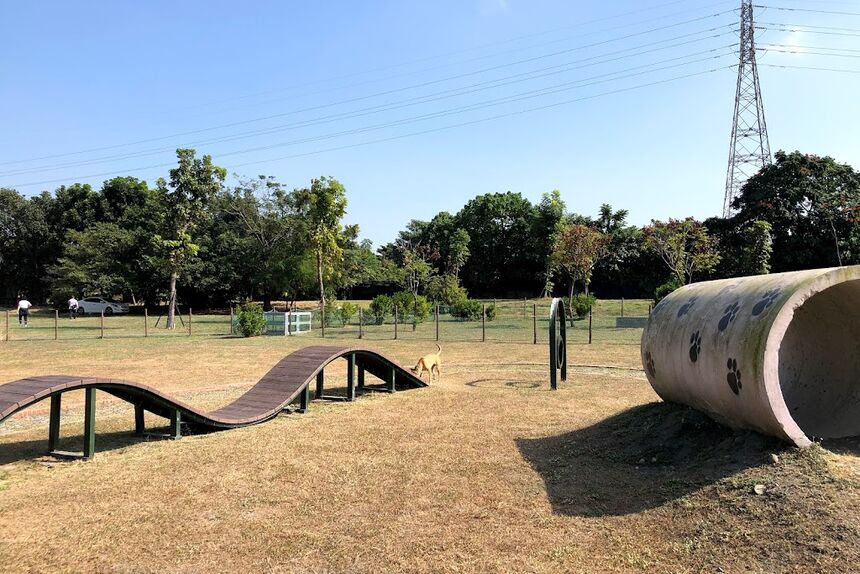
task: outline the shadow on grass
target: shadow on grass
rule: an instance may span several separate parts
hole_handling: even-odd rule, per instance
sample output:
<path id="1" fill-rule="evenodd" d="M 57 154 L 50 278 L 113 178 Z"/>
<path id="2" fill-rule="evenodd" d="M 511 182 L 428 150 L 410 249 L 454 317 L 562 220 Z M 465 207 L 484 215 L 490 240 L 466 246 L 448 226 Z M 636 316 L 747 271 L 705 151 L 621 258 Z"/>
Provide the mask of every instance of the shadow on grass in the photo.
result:
<path id="1" fill-rule="evenodd" d="M 559 435 L 536 439 L 517 439 L 516 443 L 523 456 L 542 477 L 554 512 L 558 514 L 592 517 L 631 514 L 663 505 L 748 468 L 770 463 L 770 454 L 794 448 L 777 440 L 749 431 L 737 431 L 721 426 L 703 414 L 688 407 L 660 402 L 635 407 L 586 428 Z"/>

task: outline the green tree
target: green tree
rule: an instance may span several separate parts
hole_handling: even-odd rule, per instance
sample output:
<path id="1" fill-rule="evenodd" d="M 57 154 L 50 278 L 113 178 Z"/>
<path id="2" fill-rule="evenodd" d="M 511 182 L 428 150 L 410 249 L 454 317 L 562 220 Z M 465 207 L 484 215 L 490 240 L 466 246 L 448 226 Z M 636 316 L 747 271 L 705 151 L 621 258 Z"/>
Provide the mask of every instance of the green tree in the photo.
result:
<path id="1" fill-rule="evenodd" d="M 643 230 L 646 248 L 659 255 L 677 282 L 682 285 L 690 283 L 696 273 L 705 273 L 714 269 L 720 259 L 715 240 L 710 237 L 704 224 L 691 217 L 681 220 L 671 219 L 667 222 L 652 220 L 652 224 Z"/>
<path id="2" fill-rule="evenodd" d="M 860 213 L 860 174 L 847 164 L 839 164 L 832 158 L 800 153 L 779 151 L 775 155 L 775 161 L 748 180 L 732 207 L 738 210 L 731 223 L 734 227 L 745 227 L 756 221 L 766 221 L 770 224 L 773 242 L 772 269 L 778 272 L 853 263 L 860 263 L 860 228 L 857 224 Z"/>
<path id="3" fill-rule="evenodd" d="M 197 255 L 199 247 L 193 234 L 206 216 L 210 203 L 222 187 L 226 174 L 226 169 L 213 165 L 211 156 L 205 155 L 201 158 L 196 158 L 194 149 L 177 149 L 178 166 L 170 171 L 169 183 L 160 178 L 157 183 L 159 192 L 164 199 L 165 211 L 165 223 L 163 233 L 154 237 L 161 251 L 161 259 L 169 273 L 169 292 L 167 329 L 173 329 L 176 307 L 177 282 L 188 262 Z"/>
<path id="4" fill-rule="evenodd" d="M 316 257 L 316 270 L 320 304 L 324 309 L 326 300 L 325 279 L 336 271 L 343 258 L 343 228 L 341 221 L 345 214 L 347 205 L 345 186 L 332 177 L 322 177 L 311 181 L 311 187 L 295 191 L 297 208 L 305 229 L 306 238 Z"/>
<path id="5" fill-rule="evenodd" d="M 606 235 L 587 226 L 579 224 L 571 224 L 561 228 L 556 235 L 552 257 L 553 265 L 557 268 L 563 270 L 570 280 L 569 295 L 569 307 L 573 310 L 573 300 L 576 281 L 583 283 L 585 295 L 588 296 L 592 273 L 595 266 L 605 255 L 609 240 Z"/>

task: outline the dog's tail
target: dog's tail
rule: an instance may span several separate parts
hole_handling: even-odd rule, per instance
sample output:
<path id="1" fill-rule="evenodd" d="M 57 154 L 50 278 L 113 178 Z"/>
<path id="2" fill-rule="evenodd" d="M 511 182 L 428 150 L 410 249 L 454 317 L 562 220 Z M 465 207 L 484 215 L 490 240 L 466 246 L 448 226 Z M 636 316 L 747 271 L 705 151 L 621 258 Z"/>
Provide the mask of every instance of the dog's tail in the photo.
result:
<path id="1" fill-rule="evenodd" d="M 436 342 L 437 350 L 438 348 L 437 354 L 441 354 L 442 350 L 441 346 L 437 343 Z"/>

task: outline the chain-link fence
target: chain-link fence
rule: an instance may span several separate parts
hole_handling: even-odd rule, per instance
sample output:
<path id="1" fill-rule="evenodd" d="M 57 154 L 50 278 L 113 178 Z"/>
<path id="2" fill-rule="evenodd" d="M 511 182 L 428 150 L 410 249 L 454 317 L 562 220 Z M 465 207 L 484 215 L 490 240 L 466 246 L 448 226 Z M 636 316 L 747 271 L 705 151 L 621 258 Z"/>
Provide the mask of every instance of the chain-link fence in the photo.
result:
<path id="1" fill-rule="evenodd" d="M 428 316 L 419 322 L 397 310 L 397 322 L 393 312 L 378 320 L 369 312 L 369 301 L 356 301 L 360 311 L 343 324 L 336 307 L 330 308 L 324 328 L 320 308 L 298 310 L 311 313 L 311 331 L 294 336 L 321 337 L 338 340 L 411 340 L 467 342 L 543 343 L 547 342 L 551 299 L 527 300 L 481 300 L 482 312 L 471 320 L 456 318 L 445 306 L 432 307 Z M 16 311 L 8 311 L 0 319 L 0 340 L 69 340 L 150 337 L 207 337 L 232 335 L 231 311 L 197 314 L 184 307 L 176 316 L 174 330 L 166 329 L 167 314 L 134 309 L 128 314 L 89 315 L 70 318 L 68 313 L 45 309 L 35 310 L 30 313 L 27 326 L 20 324 Z M 589 313 L 568 320 L 567 335 L 570 342 L 576 344 L 599 343 L 638 344 L 650 310 L 650 302 L 646 300 L 598 300 Z M 271 335 L 288 336 L 281 330 Z"/>

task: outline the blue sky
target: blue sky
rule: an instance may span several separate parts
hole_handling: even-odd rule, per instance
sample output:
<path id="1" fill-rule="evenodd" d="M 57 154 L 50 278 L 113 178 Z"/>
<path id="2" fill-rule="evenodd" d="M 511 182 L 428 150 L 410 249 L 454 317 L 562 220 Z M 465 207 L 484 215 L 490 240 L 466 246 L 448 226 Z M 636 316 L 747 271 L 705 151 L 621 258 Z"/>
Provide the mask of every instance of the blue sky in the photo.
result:
<path id="1" fill-rule="evenodd" d="M 736 8 L 740 1 L 677 1 L 469 0 L 341 2 L 17 2 L 3 0 L 0 27 L 0 186 L 14 187 L 28 195 L 78 181 L 95 185 L 114 175 L 132 175 L 151 182 L 166 175 L 177 147 L 195 147 L 235 174 L 273 174 L 290 187 L 304 186 L 314 176 L 331 175 L 345 183 L 350 204 L 347 218 L 377 245 L 391 240 L 410 218 L 428 219 L 441 210 L 455 211 L 476 194 L 513 190 L 536 202 L 543 192 L 558 188 L 571 211 L 593 215 L 602 202 L 629 209 L 631 223 L 691 215 L 704 219 L 721 211 L 735 86 Z M 770 49 L 758 62 L 772 148 L 829 155 L 860 168 L 860 74 L 770 67 L 783 65 L 860 70 L 860 16 L 822 12 L 860 13 L 857 1 L 760 0 L 771 8 L 757 11 L 759 45 Z M 789 32 L 775 24 L 802 26 L 806 32 Z M 779 53 L 789 49 L 820 54 Z"/>

